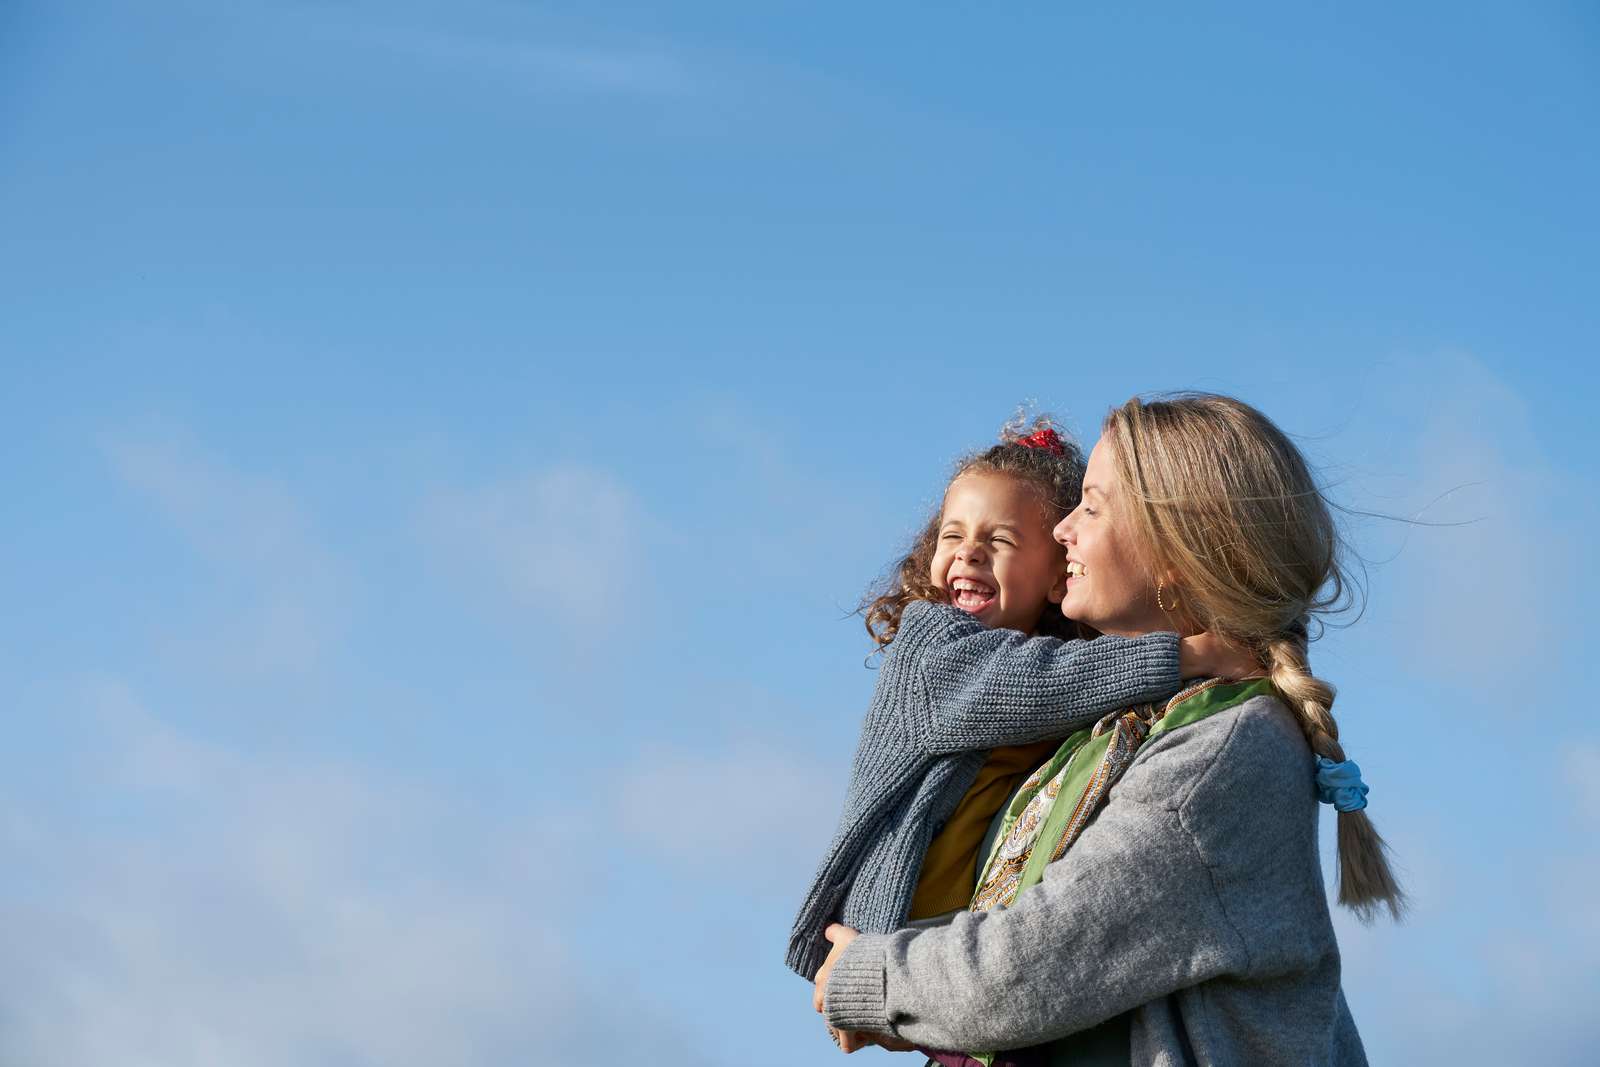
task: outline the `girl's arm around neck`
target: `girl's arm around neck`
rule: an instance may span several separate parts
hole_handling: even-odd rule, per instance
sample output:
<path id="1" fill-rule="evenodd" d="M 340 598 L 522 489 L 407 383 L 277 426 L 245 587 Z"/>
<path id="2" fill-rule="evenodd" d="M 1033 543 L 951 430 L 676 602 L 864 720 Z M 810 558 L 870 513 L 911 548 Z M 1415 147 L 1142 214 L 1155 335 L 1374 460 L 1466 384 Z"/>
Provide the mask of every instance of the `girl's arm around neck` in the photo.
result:
<path id="1" fill-rule="evenodd" d="M 901 652 L 913 656 L 924 691 L 908 701 L 909 731 L 933 754 L 989 749 L 1064 736 L 1119 708 L 1168 697 L 1179 685 L 1179 637 L 1167 631 L 1134 638 L 1103 637 L 1090 641 L 1067 641 L 987 628 L 957 609 L 932 604 L 906 613 L 913 632 Z"/>

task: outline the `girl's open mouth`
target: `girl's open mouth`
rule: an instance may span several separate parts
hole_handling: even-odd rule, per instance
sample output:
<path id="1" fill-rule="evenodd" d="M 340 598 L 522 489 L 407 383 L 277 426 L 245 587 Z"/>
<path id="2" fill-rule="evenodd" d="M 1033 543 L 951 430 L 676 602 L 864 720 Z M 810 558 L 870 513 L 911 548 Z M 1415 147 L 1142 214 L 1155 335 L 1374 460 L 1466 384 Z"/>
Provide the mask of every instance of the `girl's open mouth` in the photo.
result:
<path id="1" fill-rule="evenodd" d="M 979 614 L 994 603 L 997 591 L 994 587 L 978 580 L 967 578 L 956 578 L 951 581 L 949 591 L 952 604 L 961 610 L 974 614 Z"/>

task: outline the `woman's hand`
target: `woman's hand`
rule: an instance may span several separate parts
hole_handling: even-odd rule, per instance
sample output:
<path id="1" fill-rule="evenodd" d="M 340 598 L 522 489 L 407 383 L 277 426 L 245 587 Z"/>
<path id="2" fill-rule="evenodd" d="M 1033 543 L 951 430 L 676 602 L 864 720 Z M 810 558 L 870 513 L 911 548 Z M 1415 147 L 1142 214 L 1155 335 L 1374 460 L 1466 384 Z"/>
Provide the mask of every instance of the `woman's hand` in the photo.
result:
<path id="1" fill-rule="evenodd" d="M 1262 675 L 1262 666 L 1251 652 L 1213 633 L 1204 632 L 1183 638 L 1180 642 L 1180 678 L 1216 678 L 1241 679 Z"/>
<path id="2" fill-rule="evenodd" d="M 918 1051 L 915 1045 L 888 1036 L 869 1032 L 835 1031 L 839 1048 L 846 1053 L 852 1053 L 870 1045 L 875 1045 L 888 1051 L 901 1052 Z"/>

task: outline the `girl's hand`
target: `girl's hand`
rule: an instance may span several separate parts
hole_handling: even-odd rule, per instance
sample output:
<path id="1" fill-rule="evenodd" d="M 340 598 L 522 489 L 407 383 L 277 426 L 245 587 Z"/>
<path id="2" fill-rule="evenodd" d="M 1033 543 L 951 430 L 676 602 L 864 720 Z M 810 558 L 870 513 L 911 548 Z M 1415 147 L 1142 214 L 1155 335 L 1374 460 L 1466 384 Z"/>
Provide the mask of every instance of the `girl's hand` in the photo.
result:
<path id="1" fill-rule="evenodd" d="M 835 922 L 825 929 L 824 936 L 833 945 L 816 975 L 813 999 L 814 1008 L 819 1014 L 824 1013 L 824 1000 L 827 983 L 837 959 L 848 945 L 859 935 L 859 931 Z"/>
<path id="2" fill-rule="evenodd" d="M 1252 653 L 1209 631 L 1183 638 L 1180 642 L 1180 678 L 1212 678 L 1242 679 L 1262 675 L 1262 666 Z"/>
<path id="3" fill-rule="evenodd" d="M 852 941 L 859 936 L 859 931 L 835 922 L 826 928 L 824 936 L 833 946 L 816 976 L 814 988 L 813 1005 L 818 1014 L 824 1012 L 826 986 L 835 962 Z M 892 1037 L 866 1032 L 834 1030 L 829 1026 L 839 1047 L 844 1053 L 852 1053 L 870 1045 L 877 1045 L 889 1051 L 913 1051 L 916 1047 Z"/>

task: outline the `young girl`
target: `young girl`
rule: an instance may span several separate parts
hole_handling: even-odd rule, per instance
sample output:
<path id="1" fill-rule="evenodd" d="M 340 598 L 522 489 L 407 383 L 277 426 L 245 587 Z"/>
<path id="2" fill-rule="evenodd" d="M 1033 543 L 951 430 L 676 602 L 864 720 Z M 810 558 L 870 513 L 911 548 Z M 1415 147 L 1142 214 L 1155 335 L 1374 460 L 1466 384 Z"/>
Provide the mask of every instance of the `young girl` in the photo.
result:
<path id="1" fill-rule="evenodd" d="M 830 949 L 823 930 L 834 921 L 861 930 L 887 934 L 910 919 L 929 918 L 967 906 L 974 890 L 979 845 L 991 821 L 1019 779 L 1050 754 L 1059 739 L 1119 708 L 1172 695 L 1182 678 L 1224 673 L 1235 655 L 1215 639 L 1158 633 L 1136 638 L 1067 639 L 1073 630 L 1057 609 L 1066 590 L 1066 559 L 1051 530 L 1079 502 L 1084 468 L 1083 454 L 1042 417 L 1026 430 L 1009 426 L 998 445 L 961 460 L 946 490 L 940 511 L 921 533 L 886 591 L 866 605 L 866 627 L 885 652 L 871 704 L 866 714 L 838 827 L 793 925 L 787 955 L 788 966 L 811 980 Z"/>

